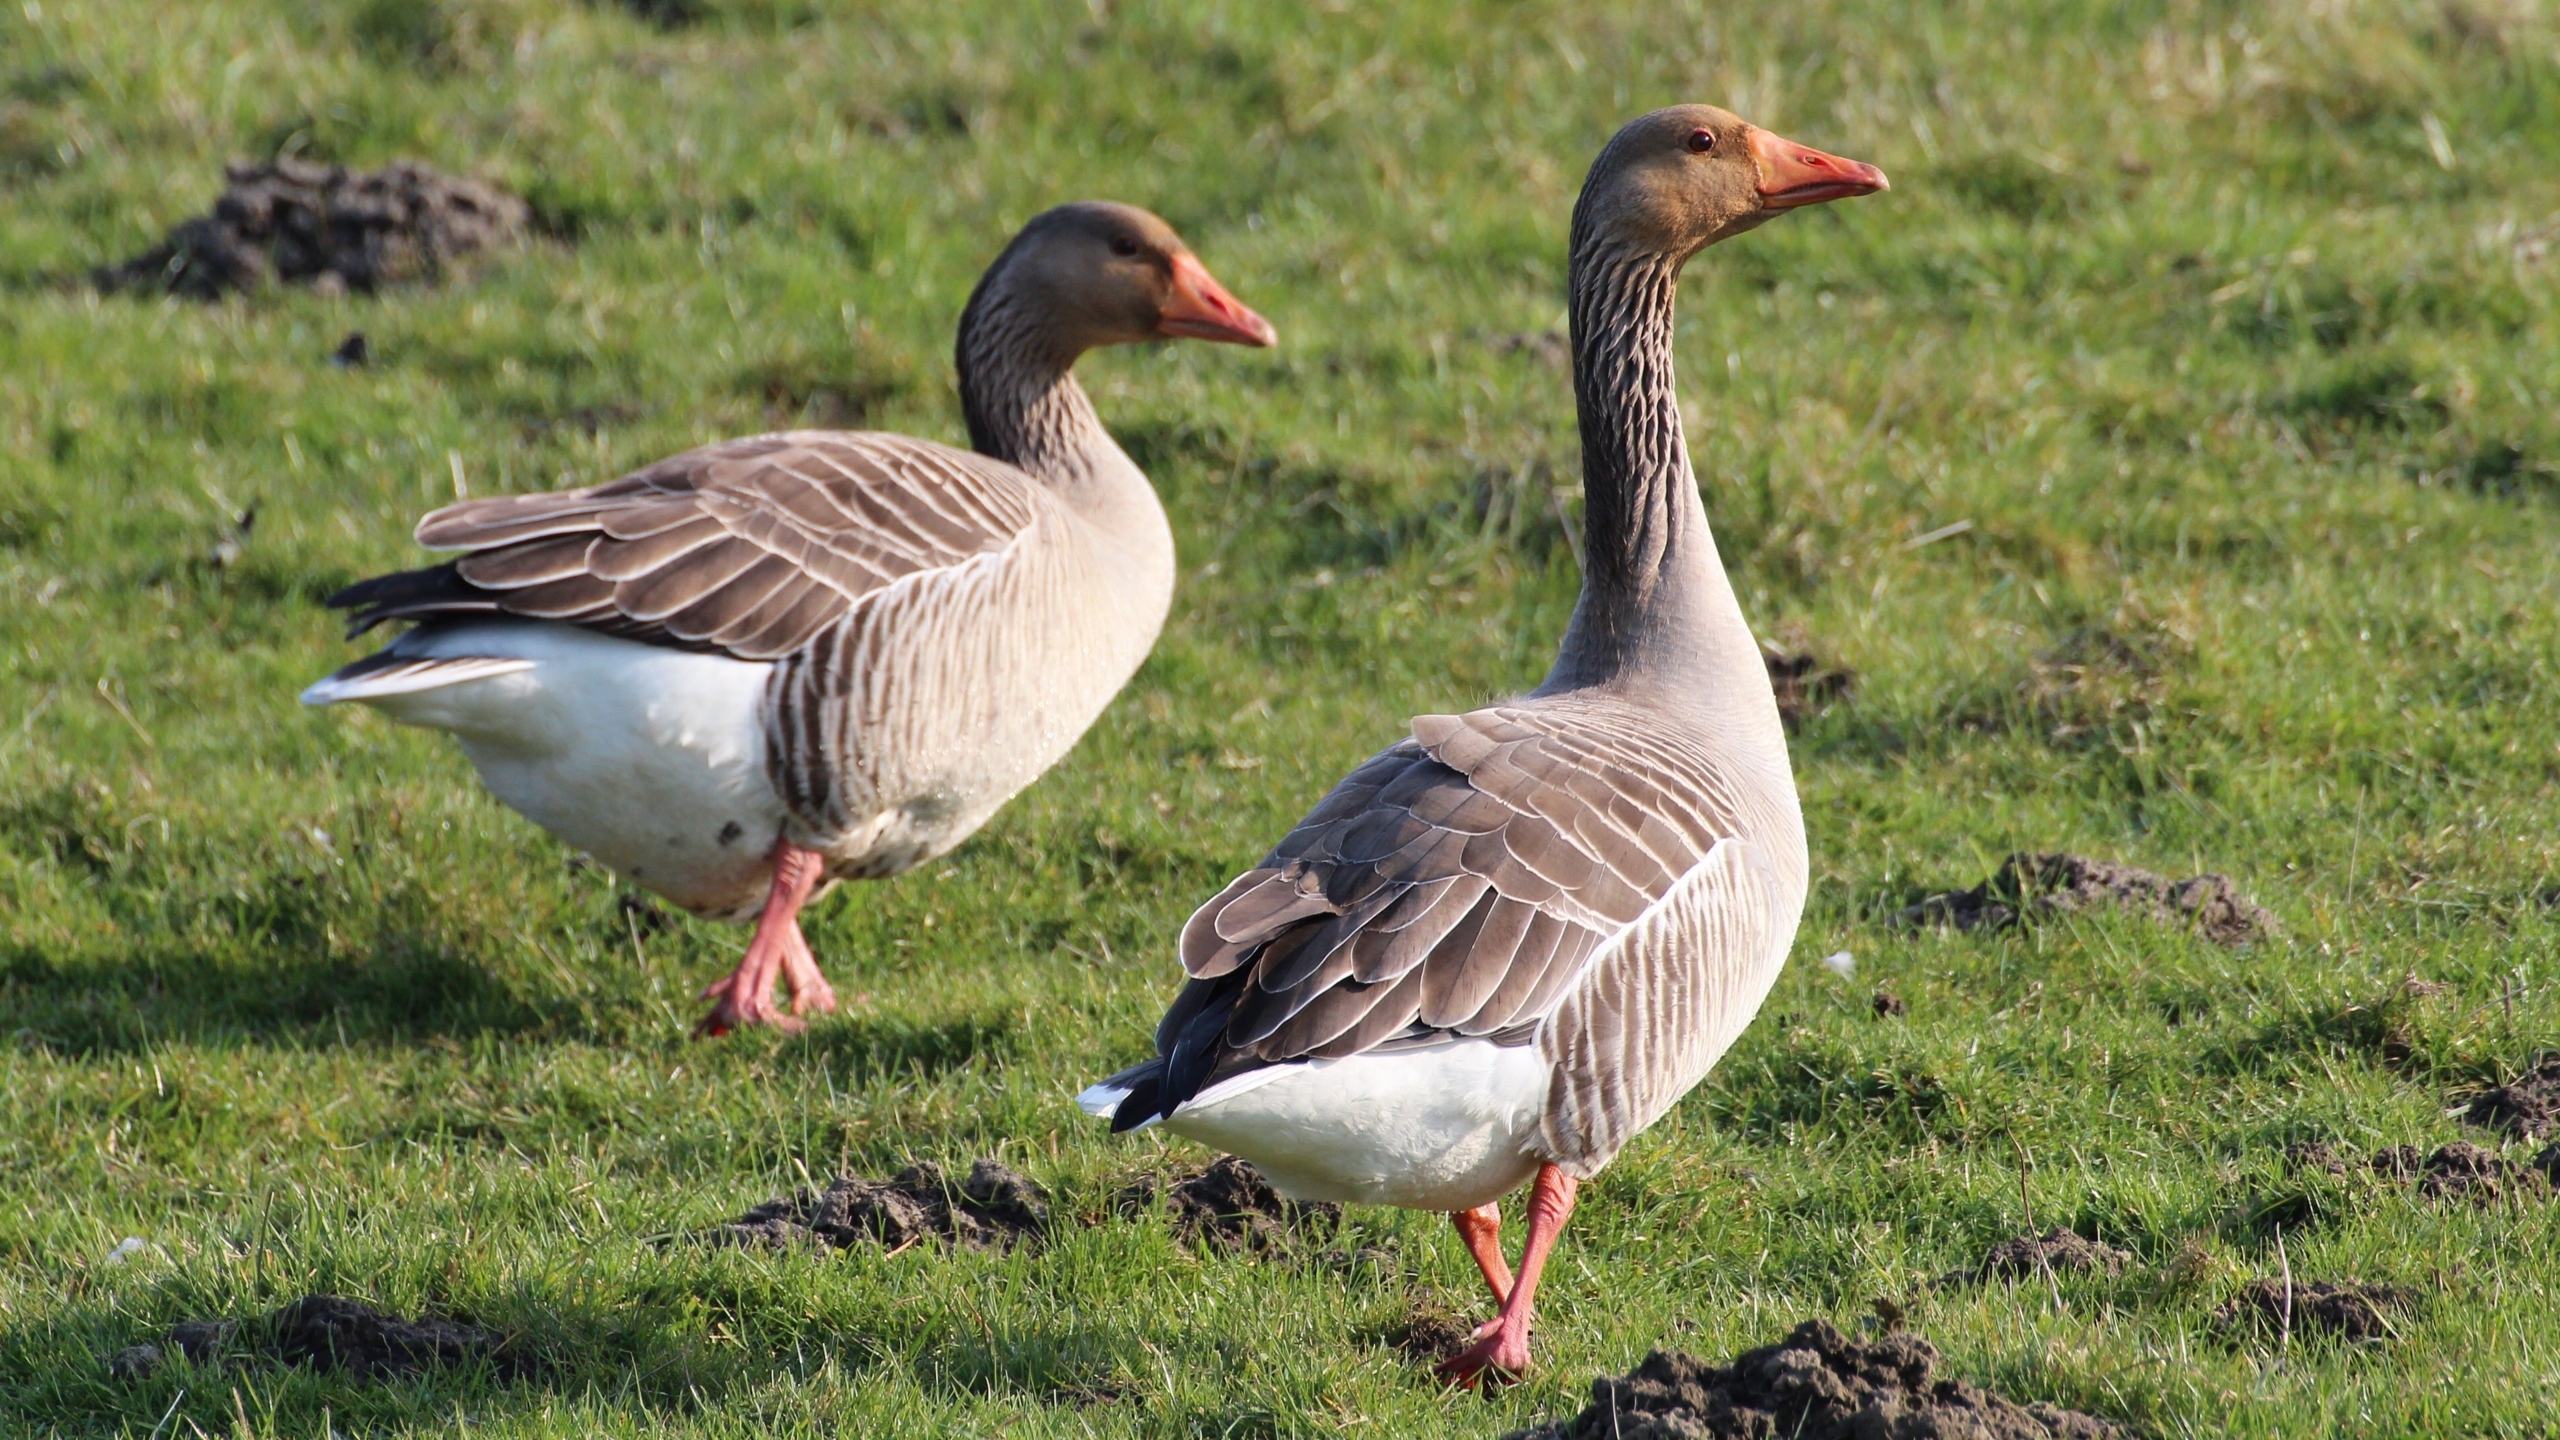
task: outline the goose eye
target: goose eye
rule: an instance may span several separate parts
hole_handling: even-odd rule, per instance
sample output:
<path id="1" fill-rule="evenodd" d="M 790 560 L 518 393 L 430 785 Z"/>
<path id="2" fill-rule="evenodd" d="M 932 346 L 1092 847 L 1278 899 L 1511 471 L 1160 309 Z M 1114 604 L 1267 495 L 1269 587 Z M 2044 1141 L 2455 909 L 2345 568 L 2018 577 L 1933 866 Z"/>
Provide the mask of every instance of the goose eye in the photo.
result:
<path id="1" fill-rule="evenodd" d="M 1132 237 L 1125 235 L 1115 235 L 1108 242 L 1110 251 L 1116 256 L 1125 257 L 1135 256 L 1140 248 L 1138 242 Z"/>
<path id="2" fill-rule="evenodd" d="M 1716 138 L 1712 131 L 1703 128 L 1691 131 L 1686 140 L 1686 148 L 1693 153 L 1702 154 L 1710 152 L 1715 146 Z"/>

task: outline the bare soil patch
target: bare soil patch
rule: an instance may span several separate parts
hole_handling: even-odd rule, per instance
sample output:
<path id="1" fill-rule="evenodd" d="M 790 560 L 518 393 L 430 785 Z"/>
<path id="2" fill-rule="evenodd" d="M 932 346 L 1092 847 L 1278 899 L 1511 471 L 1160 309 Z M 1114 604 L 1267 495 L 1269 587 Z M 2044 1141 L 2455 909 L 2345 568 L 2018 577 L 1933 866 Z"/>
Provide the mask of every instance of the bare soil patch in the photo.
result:
<path id="1" fill-rule="evenodd" d="M 2465 1142 L 2454 1142 L 2427 1153 L 2414 1146 L 2388 1147 L 2373 1154 L 2367 1164 L 2374 1174 L 2403 1183 L 2416 1183 L 2422 1196 L 2431 1200 L 2466 1199 L 2476 1204 L 2492 1204 L 2507 1196 L 2539 1199 L 2549 1194 L 2549 1182 L 2537 1170 L 2516 1163 L 2487 1148 Z"/>
<path id="2" fill-rule="evenodd" d="M 2349 1173 L 2349 1166 L 2330 1143 L 2317 1141 L 2297 1141 L 2285 1147 L 2284 1154 L 2286 1169 L 2291 1172 L 2315 1172 L 2341 1177 Z"/>
<path id="3" fill-rule="evenodd" d="M 1866 1344 L 1850 1341 L 1826 1321 L 1810 1320 L 1798 1326 L 1784 1341 L 1744 1352 L 1722 1368 L 1684 1354 L 1656 1351 L 1626 1376 L 1594 1379 L 1591 1404 L 1573 1419 L 1513 1433 L 1507 1440 L 1847 1440 L 2109 1440 L 2131 1433 L 2104 1419 L 2040 1402 L 2025 1406 L 1959 1379 L 1936 1377 L 1939 1351 L 1915 1334 L 1897 1331 Z"/>
<path id="4" fill-rule="evenodd" d="M 1791 729 L 1848 697 L 1854 689 L 1857 675 L 1850 668 L 1830 665 L 1808 649 L 1791 649 L 1763 642 L 1764 664 L 1783 720 Z"/>
<path id="5" fill-rule="evenodd" d="M 2234 1337 L 2332 1336 L 2358 1342 L 2384 1338 L 2393 1333 L 2394 1318 L 2413 1309 L 2416 1295 L 2401 1286 L 2353 1281 L 2295 1281 L 2289 1286 L 2279 1278 L 2251 1282 L 2216 1312 L 2216 1318 Z"/>
<path id="6" fill-rule="evenodd" d="M 2543 1139 L 2560 1133 L 2560 1054 L 2547 1055 L 2517 1079 L 2479 1094 L 2470 1103 L 2463 1115 L 2466 1122 L 2524 1139 Z"/>
<path id="7" fill-rule="evenodd" d="M 1169 1178 L 1144 1176 L 1119 1193 L 1114 1208 L 1127 1219 L 1163 1212 L 1178 1235 L 1190 1243 L 1224 1251 L 1263 1250 L 1285 1247 L 1300 1239 L 1320 1239 L 1340 1228 L 1342 1206 L 1330 1203 L 1302 1204 L 1282 1198 L 1254 1166 L 1236 1156 L 1222 1156 L 1202 1171 Z"/>
<path id="8" fill-rule="evenodd" d="M 1457 1353 L 1471 1341 L 1475 1327 L 1463 1317 L 1437 1308 L 1421 1307 L 1386 1333 L 1385 1342 L 1415 1364 L 1431 1367 Z"/>
<path id="9" fill-rule="evenodd" d="M 1036 1183 L 989 1159 L 976 1160 L 965 1179 L 954 1180 L 931 1161 L 912 1165 L 886 1181 L 843 1175 L 821 1190 L 804 1189 L 765 1204 L 696 1237 L 715 1245 L 787 1248 L 810 1245 L 839 1249 L 873 1244 L 894 1253 L 931 1239 L 969 1250 L 1006 1247 L 1041 1237 L 1051 1222 L 1047 1195 Z"/>
<path id="10" fill-rule="evenodd" d="M 1904 928 L 1943 923 L 1959 931 L 2009 928 L 2029 921 L 2108 909 L 2127 909 L 2164 922 L 2186 924 L 2212 942 L 2235 948 L 2281 933 L 2277 918 L 2241 894 L 2225 875 L 2206 874 L 2175 881 L 2148 871 L 2059 852 L 2011 854 L 1994 874 L 1976 888 L 1932 895 L 1895 913 L 1893 923 Z"/>
<path id="11" fill-rule="evenodd" d="M 518 1378 L 532 1367 L 495 1332 L 453 1320 L 426 1318 L 410 1321 L 354 1299 L 314 1294 L 291 1302 L 265 1316 L 247 1321 L 216 1319 L 180 1322 L 158 1340 L 130 1346 L 107 1361 L 110 1374 L 125 1382 L 145 1379 L 172 1358 L 182 1356 L 195 1366 L 261 1360 L 347 1374 L 378 1381 L 487 1362 L 502 1378 Z"/>
<path id="12" fill-rule="evenodd" d="M 160 244 L 93 277 L 101 289 L 160 291 L 206 300 L 280 281 L 366 293 L 388 284 L 435 280 L 466 256 L 517 240 L 525 231 L 528 211 L 524 201 L 494 185 L 405 160 L 365 173 L 285 157 L 271 163 L 226 165 L 227 186 L 209 213 L 178 224 Z"/>
<path id="13" fill-rule="evenodd" d="M 2128 1252 L 2083 1237 L 2072 1231 L 2057 1227 L 2040 1236 L 2022 1235 L 1992 1246 L 1977 1266 L 1950 1271 L 1937 1282 L 1949 1287 L 1998 1280 L 2018 1280 L 2038 1277 L 2050 1270 L 2054 1273 L 2119 1275 L 2134 1257 Z"/>

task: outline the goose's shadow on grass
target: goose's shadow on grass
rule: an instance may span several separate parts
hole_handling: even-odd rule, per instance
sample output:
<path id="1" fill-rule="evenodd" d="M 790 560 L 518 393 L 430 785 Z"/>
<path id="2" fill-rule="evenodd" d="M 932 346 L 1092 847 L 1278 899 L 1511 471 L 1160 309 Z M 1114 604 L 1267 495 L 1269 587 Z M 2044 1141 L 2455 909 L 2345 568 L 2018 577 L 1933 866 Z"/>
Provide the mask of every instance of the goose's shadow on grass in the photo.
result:
<path id="1" fill-rule="evenodd" d="M 369 955 L 296 958 L 217 956 L 182 948 L 65 957 L 31 944 L 0 950 L 0 1027 L 20 1041 L 76 1058 L 138 1052 L 174 1039 L 196 1042 L 291 1040 L 317 1046 L 526 1032 L 555 1023 L 557 1012 L 510 991 L 489 967 L 425 935 L 384 936 Z"/>
<path id="2" fill-rule="evenodd" d="M 776 1058 L 781 1064 L 809 1071 L 823 1071 L 840 1084 L 862 1085 L 885 1079 L 928 1079 L 963 1069 L 984 1060 L 1001 1060 L 1012 1056 L 1020 1043 L 1011 1016 L 996 1014 L 927 1021 L 880 1014 L 820 1022 Z"/>
<path id="3" fill-rule="evenodd" d="M 85 1410 L 109 1432 L 120 1419 L 134 1434 L 174 1415 L 182 1434 L 192 1419 L 204 1434 L 230 1434 L 234 1390 L 259 1393 L 283 1433 L 323 1433 L 323 1427 L 293 1424 L 303 1419 L 451 1415 L 459 1406 L 492 1417 L 553 1412 L 564 1398 L 606 1396 L 668 1417 L 715 1410 L 728 1395 L 767 1383 L 778 1370 L 813 1371 L 821 1358 L 784 1347 L 765 1350 L 761 1361 L 705 1336 L 694 1297 L 643 1294 L 611 1303 L 574 1301 L 554 1293 L 518 1293 L 484 1306 L 425 1305 L 428 1315 L 487 1328 L 501 1339 L 498 1357 L 382 1378 L 287 1363 L 273 1355 L 263 1317 L 301 1292 L 287 1288 L 255 1299 L 212 1297 L 180 1280 L 138 1303 L 88 1306 L 37 1325 L 0 1328 L 0 1411 L 18 1401 Z M 132 1345 L 161 1343 L 174 1324 L 195 1318 L 243 1322 L 201 1369 L 171 1348 L 157 1367 L 137 1377 L 112 1375 L 108 1362 Z M 376 1300 L 358 1286 L 336 1291 L 359 1300 Z M 407 1316 L 414 1307 L 387 1306 Z"/>

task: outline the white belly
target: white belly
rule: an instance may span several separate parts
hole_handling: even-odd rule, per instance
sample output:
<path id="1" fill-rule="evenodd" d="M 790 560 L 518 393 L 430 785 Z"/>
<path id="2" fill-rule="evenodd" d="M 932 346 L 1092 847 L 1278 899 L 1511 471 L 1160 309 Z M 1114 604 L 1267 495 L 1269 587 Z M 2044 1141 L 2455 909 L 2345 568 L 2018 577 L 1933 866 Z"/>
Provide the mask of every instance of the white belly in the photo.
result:
<path id="1" fill-rule="evenodd" d="M 503 656 L 534 660 L 531 669 L 365 701 L 398 721 L 452 732 L 492 793 L 559 838 L 634 881 L 697 913 L 745 920 L 756 911 L 769 881 L 767 855 L 785 822 L 785 810 L 766 777 L 761 711 L 768 664 L 663 648 L 547 622 L 504 621 L 425 628 L 400 637 L 389 651 L 410 656 Z"/>
<path id="2" fill-rule="evenodd" d="M 1294 1199 L 1385 1204 L 1434 1211 L 1466 1210 L 1499 1198 L 1526 1182 L 1538 1164 L 1531 1151 L 1549 1086 L 1549 1068 L 1534 1046 L 1501 1047 L 1488 1041 L 1465 1040 L 1418 1050 L 1364 1055 L 1256 1071 L 1223 1095 L 1216 1086 L 1160 1123 L 1176 1134 L 1240 1155 L 1261 1170 L 1281 1193 Z"/>

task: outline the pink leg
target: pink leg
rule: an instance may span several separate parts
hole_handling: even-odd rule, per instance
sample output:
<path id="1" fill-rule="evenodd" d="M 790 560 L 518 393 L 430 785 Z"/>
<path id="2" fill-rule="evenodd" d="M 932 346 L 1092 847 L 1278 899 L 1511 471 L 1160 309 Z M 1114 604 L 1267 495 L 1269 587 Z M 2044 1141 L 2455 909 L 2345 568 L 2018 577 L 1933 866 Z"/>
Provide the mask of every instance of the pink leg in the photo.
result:
<path id="1" fill-rule="evenodd" d="M 790 1011 L 796 1017 L 813 1009 L 821 1013 L 831 1013 L 838 1007 L 835 994 L 818 967 L 804 937 L 795 923 L 787 933 L 787 946 L 783 958 L 783 976 L 790 999 Z"/>
<path id="2" fill-rule="evenodd" d="M 802 1023 L 773 1009 L 770 993 L 777 974 L 788 971 L 795 1004 L 817 1003 L 822 1010 L 832 1008 L 833 1000 L 798 929 L 797 914 L 822 879 L 823 858 L 816 852 L 778 838 L 769 856 L 773 866 L 772 886 L 746 953 L 730 976 L 706 988 L 701 998 L 717 1002 L 696 1028 L 696 1036 L 718 1036 L 744 1025 L 771 1024 L 789 1031 L 805 1028 Z"/>
<path id="3" fill-rule="evenodd" d="M 1551 1164 L 1542 1164 L 1536 1177 L 1528 1207 L 1528 1233 L 1516 1280 L 1496 1317 L 1476 1332 L 1474 1344 L 1443 1362 L 1439 1372 L 1443 1379 L 1463 1387 L 1489 1374 L 1516 1375 L 1525 1370 L 1529 1357 L 1529 1340 L 1535 1292 L 1547 1256 L 1573 1208 L 1579 1181 Z"/>
<path id="4" fill-rule="evenodd" d="M 1507 1301 L 1513 1286 L 1512 1274 L 1499 1248 L 1500 1211 L 1498 1201 L 1469 1210 L 1450 1213 L 1450 1220 L 1479 1268 L 1497 1306 Z"/>

